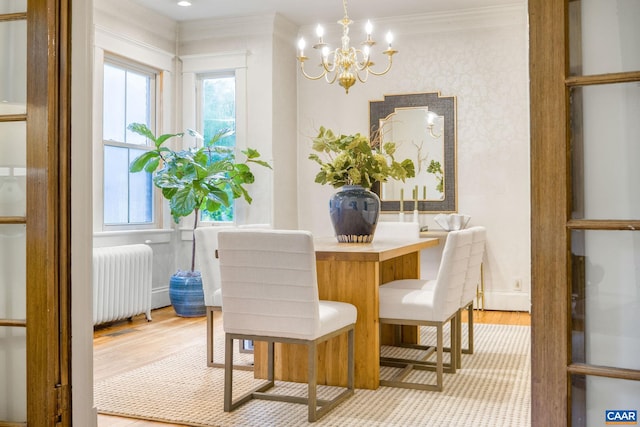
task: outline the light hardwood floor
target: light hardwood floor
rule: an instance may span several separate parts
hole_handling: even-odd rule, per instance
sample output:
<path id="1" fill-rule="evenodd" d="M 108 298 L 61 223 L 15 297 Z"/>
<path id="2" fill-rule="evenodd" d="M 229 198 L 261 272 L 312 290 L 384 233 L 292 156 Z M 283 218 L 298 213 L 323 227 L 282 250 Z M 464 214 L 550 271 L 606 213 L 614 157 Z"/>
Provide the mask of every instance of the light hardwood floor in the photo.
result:
<path id="1" fill-rule="evenodd" d="M 197 318 L 183 318 L 176 316 L 172 306 L 152 311 L 153 322 L 147 322 L 144 315 L 136 316 L 130 321 L 122 321 L 106 326 L 99 326 L 94 331 L 94 380 L 99 381 L 103 379 L 153 362 L 205 339 L 206 328 L 205 317 Z M 520 325 L 530 325 L 530 314 L 525 312 L 479 311 L 475 310 L 474 322 L 481 323 Z M 177 425 L 103 415 L 98 415 L 98 427 L 164 427 Z M 463 321 L 467 320 L 465 315 Z"/>

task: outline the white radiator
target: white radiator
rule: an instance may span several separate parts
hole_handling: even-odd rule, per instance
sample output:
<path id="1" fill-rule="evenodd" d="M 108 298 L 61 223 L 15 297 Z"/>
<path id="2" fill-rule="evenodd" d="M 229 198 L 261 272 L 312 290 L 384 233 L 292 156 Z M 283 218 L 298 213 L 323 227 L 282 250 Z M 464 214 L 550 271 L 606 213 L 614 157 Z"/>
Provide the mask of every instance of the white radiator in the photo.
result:
<path id="1" fill-rule="evenodd" d="M 151 321 L 152 275 L 152 261 L 153 253 L 151 248 L 144 244 L 129 245 L 106 247 L 93 249 L 93 325 L 128 318 L 142 313 L 146 314 L 147 321 Z"/>

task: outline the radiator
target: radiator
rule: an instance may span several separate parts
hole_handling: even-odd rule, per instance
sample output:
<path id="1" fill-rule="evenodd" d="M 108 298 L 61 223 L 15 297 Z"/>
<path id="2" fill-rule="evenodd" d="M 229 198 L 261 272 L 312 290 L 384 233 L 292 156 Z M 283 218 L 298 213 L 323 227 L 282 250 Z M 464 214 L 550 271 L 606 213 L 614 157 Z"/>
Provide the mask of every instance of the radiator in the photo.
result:
<path id="1" fill-rule="evenodd" d="M 138 314 L 145 313 L 147 320 L 151 322 L 152 272 L 152 250 L 148 245 L 142 244 L 116 246 L 93 249 L 93 325 L 129 318 Z"/>

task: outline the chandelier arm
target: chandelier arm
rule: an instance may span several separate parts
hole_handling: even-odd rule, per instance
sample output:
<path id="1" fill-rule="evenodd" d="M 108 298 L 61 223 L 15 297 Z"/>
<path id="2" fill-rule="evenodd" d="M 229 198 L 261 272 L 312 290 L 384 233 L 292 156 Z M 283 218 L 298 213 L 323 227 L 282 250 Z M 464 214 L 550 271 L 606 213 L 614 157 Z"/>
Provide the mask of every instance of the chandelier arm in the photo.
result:
<path id="1" fill-rule="evenodd" d="M 338 74 L 339 73 L 333 73 L 333 78 L 331 79 L 329 79 L 329 74 L 331 73 L 325 73 L 325 79 L 327 83 L 332 84 L 337 80 Z"/>
<path id="2" fill-rule="evenodd" d="M 381 71 L 382 72 L 377 72 L 373 70 L 368 66 L 365 68 L 369 71 L 368 72 L 376 76 L 380 76 L 386 74 L 390 69 L 392 65 L 392 57 L 393 53 L 391 54 L 389 54 L 389 59 L 388 64 L 385 70 Z"/>
<path id="3" fill-rule="evenodd" d="M 312 76 L 306 73 L 303 62 L 300 63 L 300 68 L 302 73 L 307 79 L 314 80 L 318 80 L 324 77 L 328 74 L 326 67 L 322 72 L 322 73 L 317 76 Z"/>

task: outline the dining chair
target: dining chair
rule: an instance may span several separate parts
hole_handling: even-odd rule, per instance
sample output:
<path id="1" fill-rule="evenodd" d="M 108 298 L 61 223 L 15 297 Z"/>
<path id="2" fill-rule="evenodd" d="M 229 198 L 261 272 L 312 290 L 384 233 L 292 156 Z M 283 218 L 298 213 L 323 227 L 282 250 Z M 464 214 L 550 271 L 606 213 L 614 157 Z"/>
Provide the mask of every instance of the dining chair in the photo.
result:
<path id="1" fill-rule="evenodd" d="M 196 261 L 201 272 L 206 313 L 207 361 L 207 366 L 212 367 L 224 367 L 224 363 L 216 363 L 214 359 L 214 349 L 215 345 L 214 336 L 214 324 L 215 312 L 222 312 L 222 300 L 220 282 L 219 260 L 215 256 L 218 245 L 218 234 L 221 230 L 234 228 L 231 226 L 216 226 L 214 227 L 198 227 L 194 232 L 196 243 Z M 243 369 L 253 369 L 250 365 Z"/>
<path id="2" fill-rule="evenodd" d="M 225 363 L 215 362 L 214 351 L 215 346 L 214 321 L 216 312 L 222 312 L 221 280 L 220 276 L 219 261 L 216 256 L 216 251 L 218 248 L 218 233 L 222 230 L 235 229 L 233 225 L 225 226 L 198 227 L 195 231 L 196 247 L 196 260 L 198 267 L 201 272 L 206 312 L 207 361 L 207 366 L 212 367 L 223 368 Z M 270 228 L 270 224 L 246 224 L 237 227 L 250 229 L 261 228 Z M 253 370 L 253 365 L 238 365 L 236 369 L 243 370 Z"/>
<path id="3" fill-rule="evenodd" d="M 479 281 L 481 280 L 481 268 L 484 255 L 486 239 L 486 228 L 482 226 L 475 226 L 468 229 L 472 235 L 472 240 L 466 274 L 461 297 L 457 324 L 458 351 L 455 355 L 457 368 L 461 368 L 461 354 L 473 354 L 474 337 L 473 336 L 473 303 L 476 296 Z M 399 280 L 388 284 L 389 287 L 404 288 L 428 290 L 432 291 L 436 283 L 436 280 Z M 467 332 L 467 348 L 462 348 L 462 326 L 461 315 L 464 310 L 467 310 L 468 323 Z M 451 351 L 451 349 L 445 347 L 444 351 Z"/>
<path id="4" fill-rule="evenodd" d="M 467 310 L 468 326 L 467 328 L 468 342 L 466 349 L 462 347 L 461 342 L 459 347 L 461 353 L 469 354 L 473 354 L 474 339 L 473 330 L 474 300 L 477 294 L 478 286 L 481 279 L 481 269 L 484 256 L 486 239 L 486 228 L 482 226 L 477 226 L 469 228 L 472 232 L 472 243 L 466 277 L 463 289 L 460 308 L 460 316 L 464 310 Z M 461 328 L 461 321 L 457 323 Z M 459 336 L 461 339 L 461 330 Z M 460 362 L 457 366 L 460 367 Z"/>
<path id="5" fill-rule="evenodd" d="M 418 279 L 401 279 L 382 285 L 379 290 L 379 320 L 381 324 L 423 326 L 436 327 L 436 346 L 416 344 L 401 344 L 401 337 L 397 337 L 394 346 L 407 347 L 425 351 L 424 355 L 418 359 L 406 357 L 380 357 L 380 366 L 389 366 L 404 369 L 391 379 L 381 379 L 380 385 L 417 389 L 443 391 L 443 372 L 456 373 L 457 341 L 460 301 L 465 281 L 472 241 L 472 232 L 468 230 L 450 231 L 444 247 L 442 259 L 437 276 L 433 281 L 433 288 L 427 290 L 419 288 L 426 281 Z M 413 369 L 420 370 L 436 370 L 436 384 L 427 384 L 406 379 Z M 450 323 L 450 338 L 451 354 L 449 364 L 444 364 L 444 326 Z M 429 360 L 435 351 L 436 357 L 435 363 Z M 402 331 L 397 326 L 396 331 Z"/>
<path id="6" fill-rule="evenodd" d="M 420 235 L 420 224 L 417 222 L 382 221 L 381 221 L 379 221 L 376 226 L 373 241 L 380 240 L 406 239 L 409 238 L 417 239 Z"/>
<path id="7" fill-rule="evenodd" d="M 314 422 L 354 393 L 354 328 L 357 315 L 356 307 L 349 303 L 319 300 L 313 235 L 309 232 L 297 230 L 237 230 L 221 230 L 218 236 L 218 249 L 221 277 L 223 310 L 223 326 L 225 333 L 225 358 L 224 411 L 231 411 L 251 399 L 275 400 L 293 403 L 305 403 L 308 407 L 308 422 Z M 274 375 L 274 343 L 298 344 L 307 347 L 308 359 L 307 397 L 294 396 L 266 391 L 275 388 Z M 233 374 L 234 366 L 232 348 L 234 340 L 262 341 L 267 343 L 268 372 L 266 382 L 233 400 Z M 331 399 L 320 399 L 317 395 L 317 345 L 341 334 L 347 334 L 347 371 L 346 386 Z"/>

